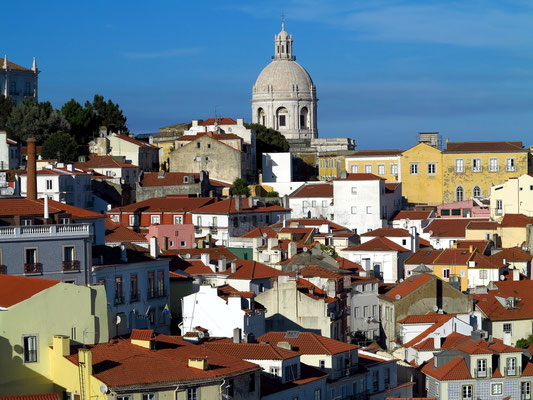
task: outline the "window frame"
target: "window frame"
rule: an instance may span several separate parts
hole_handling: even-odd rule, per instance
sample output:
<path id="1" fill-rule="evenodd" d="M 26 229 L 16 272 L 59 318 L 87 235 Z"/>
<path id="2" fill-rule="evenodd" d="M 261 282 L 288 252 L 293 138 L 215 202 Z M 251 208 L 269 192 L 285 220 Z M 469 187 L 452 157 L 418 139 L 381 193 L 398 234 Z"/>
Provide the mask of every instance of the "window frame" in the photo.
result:
<path id="1" fill-rule="evenodd" d="M 492 396 L 497 395 L 502 395 L 503 393 L 503 382 L 494 382 L 496 383 L 491 383 L 491 394 Z M 496 387 L 499 387 L 499 391 L 495 392 L 494 388 Z"/>
<path id="2" fill-rule="evenodd" d="M 437 173 L 437 163 L 435 162 L 428 162 L 427 165 L 427 174 L 430 175 L 436 175 Z"/>
<path id="3" fill-rule="evenodd" d="M 419 162 L 410 162 L 409 165 L 409 169 L 410 175 L 419 175 Z"/>
<path id="4" fill-rule="evenodd" d="M 506 160 L 506 172 L 516 172 L 516 159 L 513 157 L 507 157 Z M 511 164 L 513 165 L 510 165 Z"/>
<path id="5" fill-rule="evenodd" d="M 489 157 L 489 172 L 498 172 L 499 168 L 499 159 L 495 157 L 491 157 L 490 159 Z"/>
<path id="6" fill-rule="evenodd" d="M 455 172 L 458 173 L 464 173 L 465 171 L 465 163 L 463 158 L 459 158 L 455 159 Z"/>
<path id="7" fill-rule="evenodd" d="M 39 361 L 39 336 L 36 332 L 32 334 L 23 334 L 22 337 L 23 359 L 23 364 L 38 363 Z M 27 359 L 27 352 L 29 352 L 26 347 L 26 339 L 29 338 L 35 338 L 35 349 L 33 350 L 35 353 L 35 359 Z"/>
<path id="8" fill-rule="evenodd" d="M 481 158 L 472 158 L 472 164 L 471 162 L 472 172 L 477 173 L 481 173 L 483 169 L 482 166 L 482 162 Z"/>

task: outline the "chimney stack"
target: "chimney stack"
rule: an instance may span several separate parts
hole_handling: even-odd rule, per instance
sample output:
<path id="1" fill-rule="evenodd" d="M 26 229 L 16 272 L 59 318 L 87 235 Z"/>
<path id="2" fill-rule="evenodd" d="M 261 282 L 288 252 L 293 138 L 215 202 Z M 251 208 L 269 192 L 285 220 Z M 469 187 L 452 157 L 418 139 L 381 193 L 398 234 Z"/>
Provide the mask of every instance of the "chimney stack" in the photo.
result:
<path id="1" fill-rule="evenodd" d="M 33 200 L 37 200 L 37 188 L 36 165 L 36 142 L 34 138 L 28 138 L 27 141 L 27 191 L 27 199 Z"/>
<path id="2" fill-rule="evenodd" d="M 241 343 L 241 329 L 239 328 L 234 328 L 233 333 L 233 343 Z"/>
<path id="3" fill-rule="evenodd" d="M 149 244 L 150 256 L 155 259 L 157 259 L 159 252 L 157 240 L 157 237 L 154 236 L 149 239 Z"/>
<path id="4" fill-rule="evenodd" d="M 49 199 L 47 195 L 45 195 L 43 203 L 44 203 L 44 217 L 46 224 L 49 217 Z"/>

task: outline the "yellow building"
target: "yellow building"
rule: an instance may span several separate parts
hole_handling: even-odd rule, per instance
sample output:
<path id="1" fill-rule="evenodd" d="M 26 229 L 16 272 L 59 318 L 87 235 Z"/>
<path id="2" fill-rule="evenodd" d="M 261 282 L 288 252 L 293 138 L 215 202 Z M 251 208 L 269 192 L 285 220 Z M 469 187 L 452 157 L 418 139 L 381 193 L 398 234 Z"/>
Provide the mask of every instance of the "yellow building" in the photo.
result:
<path id="1" fill-rule="evenodd" d="M 409 203 L 436 205 L 442 204 L 443 196 L 442 192 L 443 178 L 442 151 L 437 148 L 424 143 L 419 143 L 402 153 L 400 169 L 402 186 L 402 193 Z"/>
<path id="2" fill-rule="evenodd" d="M 524 243 L 528 245 L 527 241 L 531 236 L 533 229 L 533 217 L 526 216 L 521 214 L 513 214 L 507 213 L 499 224 L 499 235 L 501 238 L 501 248 L 521 247 Z"/>
<path id="3" fill-rule="evenodd" d="M 345 170 L 349 173 L 371 173 L 381 177 L 387 180 L 387 182 L 402 182 L 400 163 L 401 161 L 402 150 L 393 149 L 391 150 L 363 150 L 357 151 L 351 155 L 345 156 Z"/>
<path id="4" fill-rule="evenodd" d="M 476 252 L 476 249 L 463 249 L 452 248 L 448 249 L 445 249 L 432 263 L 434 275 L 447 282 L 453 281 L 454 279 L 460 281 L 460 291 L 466 291 L 468 287 L 468 269 L 469 263 L 473 258 Z"/>
<path id="5" fill-rule="evenodd" d="M 447 142 L 446 150 L 442 151 L 443 175 L 443 202 L 446 203 L 481 197 L 489 197 L 491 186 L 501 184 L 511 177 L 517 177 L 528 172 L 528 159 L 529 149 L 524 149 L 521 142 Z"/>
<path id="6" fill-rule="evenodd" d="M 328 181 L 336 178 L 341 176 L 341 173 L 345 171 L 345 155 L 353 153 L 352 150 L 348 152 L 323 152 L 318 155 L 318 179 L 324 181 Z"/>
<path id="7" fill-rule="evenodd" d="M 477 221 L 473 220 L 466 226 L 465 233 L 465 240 L 469 241 L 478 240 L 492 240 L 496 247 L 501 247 L 501 244 L 499 223 L 494 221 Z"/>

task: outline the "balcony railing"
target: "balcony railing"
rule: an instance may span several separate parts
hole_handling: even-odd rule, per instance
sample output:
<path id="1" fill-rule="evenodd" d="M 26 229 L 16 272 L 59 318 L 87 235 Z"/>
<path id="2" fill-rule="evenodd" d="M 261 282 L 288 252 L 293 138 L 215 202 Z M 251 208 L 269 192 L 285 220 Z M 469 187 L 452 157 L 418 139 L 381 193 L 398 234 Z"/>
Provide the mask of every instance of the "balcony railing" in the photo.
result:
<path id="1" fill-rule="evenodd" d="M 27 274 L 42 274 L 42 264 L 40 263 L 25 263 L 24 266 L 24 273 Z"/>
<path id="2" fill-rule="evenodd" d="M 0 240 L 4 239 L 26 239 L 40 237 L 64 237 L 79 236 L 85 234 L 88 236 L 91 234 L 92 228 L 90 224 L 59 224 L 57 225 L 39 225 L 17 226 L 0 227 Z"/>
<path id="3" fill-rule="evenodd" d="M 153 298 L 164 297 L 167 295 L 166 288 L 160 288 L 162 289 L 150 290 L 148 292 L 148 297 L 149 299 Z"/>
<path id="4" fill-rule="evenodd" d="M 482 370 L 478 370 L 476 367 L 474 370 L 474 376 L 477 378 L 486 378 L 492 376 L 491 368 L 489 368 Z"/>
<path id="5" fill-rule="evenodd" d="M 7 266 L 3 265 L 0 265 L 0 275 L 5 274 L 7 274 Z"/>
<path id="6" fill-rule="evenodd" d="M 73 260 L 75 261 L 62 261 L 62 271 L 65 272 L 79 272 L 80 268 L 80 262 L 77 260 Z"/>

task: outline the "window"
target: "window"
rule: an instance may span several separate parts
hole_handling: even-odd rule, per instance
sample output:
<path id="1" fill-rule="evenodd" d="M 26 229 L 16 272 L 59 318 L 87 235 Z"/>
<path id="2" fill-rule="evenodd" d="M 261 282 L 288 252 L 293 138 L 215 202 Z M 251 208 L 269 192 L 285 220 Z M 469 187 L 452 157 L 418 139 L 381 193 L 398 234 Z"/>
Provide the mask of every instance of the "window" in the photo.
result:
<path id="1" fill-rule="evenodd" d="M 384 382 L 386 387 L 388 387 L 390 383 L 390 370 L 391 369 L 387 368 L 383 371 L 385 372 Z"/>
<path id="2" fill-rule="evenodd" d="M 464 385 L 463 387 L 462 385 L 461 395 L 461 399 L 464 400 L 472 400 L 473 398 L 473 386 L 471 385 Z"/>
<path id="3" fill-rule="evenodd" d="M 502 200 L 496 200 L 496 214 L 502 214 L 503 205 Z"/>
<path id="4" fill-rule="evenodd" d="M 510 323 L 504 323 L 503 326 L 503 333 L 512 334 L 512 324 Z"/>
<path id="5" fill-rule="evenodd" d="M 145 393 L 143 394 L 142 395 L 142 400 L 155 400 L 156 398 L 156 394 L 154 393 Z"/>
<path id="6" fill-rule="evenodd" d="M 327 207 L 327 200 L 323 200 L 322 203 L 322 207 Z"/>
<path id="7" fill-rule="evenodd" d="M 354 195 L 357 195 L 357 187 L 352 187 L 351 189 L 351 193 Z"/>
<path id="8" fill-rule="evenodd" d="M 286 116 L 284 115 L 280 115 L 279 118 L 279 126 L 284 126 L 282 127 L 286 126 Z"/>
<path id="9" fill-rule="evenodd" d="M 378 167 L 378 175 L 385 175 L 385 165 L 383 164 L 379 164 Z"/>
<path id="10" fill-rule="evenodd" d="M 323 368 L 321 369 L 325 368 L 325 360 L 319 360 L 319 368 Z"/>
<path id="11" fill-rule="evenodd" d="M 154 297 L 155 285 L 155 275 L 154 271 L 149 271 L 148 274 L 148 296 L 149 298 Z"/>
<path id="12" fill-rule="evenodd" d="M 59 218 L 59 223 L 63 225 L 66 225 L 70 223 L 70 218 L 62 217 L 63 218 Z"/>
<path id="13" fill-rule="evenodd" d="M 37 248 L 26 248 L 25 251 L 25 263 L 28 264 L 33 264 L 37 263 Z"/>
<path id="14" fill-rule="evenodd" d="M 360 316 L 360 310 L 359 312 L 360 308 L 358 307 L 354 307 L 354 318 L 359 318 Z"/>
<path id="15" fill-rule="evenodd" d="M 442 270 L 442 278 L 447 279 L 449 279 L 450 275 L 450 269 L 448 268 L 446 268 Z"/>
<path id="16" fill-rule="evenodd" d="M 378 316 L 378 312 L 377 305 L 373 305 L 372 308 L 372 316 L 377 318 Z"/>
<path id="17" fill-rule="evenodd" d="M 456 201 L 463 201 L 464 199 L 464 190 L 462 186 L 458 186 L 456 189 Z"/>
<path id="18" fill-rule="evenodd" d="M 372 208 L 371 206 L 367 206 L 366 208 L 366 212 L 367 214 L 371 214 L 372 212 Z"/>
<path id="19" fill-rule="evenodd" d="M 197 148 L 200 148 L 201 147 L 201 143 L 199 142 L 196 143 Z"/>
<path id="20" fill-rule="evenodd" d="M 487 279 L 487 270 L 480 270 L 479 273 L 479 278 L 482 279 Z"/>
<path id="21" fill-rule="evenodd" d="M 297 364 L 293 364 L 285 367 L 285 380 L 288 381 L 292 381 L 298 378 L 298 366 Z"/>
<path id="22" fill-rule="evenodd" d="M 312 204 L 311 202 L 312 207 L 316 207 L 316 200 L 312 200 Z"/>
<path id="23" fill-rule="evenodd" d="M 373 388 L 374 392 L 377 392 L 379 388 L 379 378 L 378 371 L 373 371 Z"/>
<path id="24" fill-rule="evenodd" d="M 515 159 L 513 158 L 507 158 L 506 163 L 506 168 L 507 172 L 511 172 L 515 171 Z"/>
<path id="25" fill-rule="evenodd" d="M 188 388 L 187 391 L 187 400 L 197 400 L 199 399 L 198 392 L 198 388 Z"/>
<path id="26" fill-rule="evenodd" d="M 410 174 L 413 175 L 418 175 L 419 173 L 419 163 L 410 163 Z"/>
<path id="27" fill-rule="evenodd" d="M 351 214 L 356 214 L 357 212 L 357 208 L 356 206 L 352 206 L 351 209 Z"/>
<path id="28" fill-rule="evenodd" d="M 314 400 L 321 400 L 322 398 L 321 393 L 321 389 L 315 389 L 314 394 Z"/>
<path id="29" fill-rule="evenodd" d="M 435 175 L 436 173 L 437 164 L 434 162 L 429 162 L 427 165 L 427 171 L 428 175 Z"/>
<path id="30" fill-rule="evenodd" d="M 450 210 L 448 209 L 442 209 L 441 212 L 441 216 L 449 216 L 450 214 Z"/>
<path id="31" fill-rule="evenodd" d="M 75 257 L 75 247 L 73 246 L 64 246 L 63 249 L 63 261 L 67 261 L 70 262 L 74 261 Z"/>
<path id="32" fill-rule="evenodd" d="M 130 277 L 130 301 L 134 301 L 139 300 L 138 291 L 138 278 L 137 274 L 131 274 Z"/>
<path id="33" fill-rule="evenodd" d="M 490 158 L 489 161 L 489 172 L 497 172 L 498 170 L 498 159 L 496 158 Z"/>
<path id="34" fill-rule="evenodd" d="M 230 399 L 231 398 L 234 396 L 234 381 L 233 379 L 229 379 L 227 385 L 226 389 L 227 395 Z"/>
<path id="35" fill-rule="evenodd" d="M 118 222 L 116 223 L 120 222 L 120 216 L 115 214 L 111 214 L 113 215 L 110 215 L 110 217 L 113 222 Z"/>
<path id="36" fill-rule="evenodd" d="M 372 173 L 372 165 L 370 164 L 365 164 L 364 169 L 365 173 Z"/>
<path id="37" fill-rule="evenodd" d="M 37 335 L 24 335 L 23 338 L 23 342 L 24 362 L 27 363 L 38 362 L 38 352 L 37 339 Z"/>
<path id="38" fill-rule="evenodd" d="M 256 381 L 255 374 L 250 374 L 249 377 L 249 392 L 255 392 L 256 388 Z"/>
<path id="39" fill-rule="evenodd" d="M 472 160 L 472 172 L 482 172 L 481 159 L 475 158 L 473 159 Z"/>
<path id="40" fill-rule="evenodd" d="M 209 142 L 207 145 L 208 150 L 209 149 L 211 148 L 211 144 Z"/>
<path id="41" fill-rule="evenodd" d="M 174 223 L 174 224 L 178 225 L 176 224 L 181 224 L 183 223 L 183 219 L 181 215 L 174 215 L 173 219 Z"/>
<path id="42" fill-rule="evenodd" d="M 509 376 L 515 376 L 516 374 L 516 358 L 514 357 L 510 357 L 508 358 L 507 359 L 507 364 L 506 375 Z"/>
<path id="43" fill-rule="evenodd" d="M 482 378 L 487 376 L 487 360 L 485 359 L 478 359 L 477 362 L 477 376 L 475 377 L 480 377 Z"/>
<path id="44" fill-rule="evenodd" d="M 531 398 L 531 383 L 527 381 L 528 382 L 521 382 L 521 399 L 526 400 L 530 400 Z"/>
<path id="45" fill-rule="evenodd" d="M 478 198 L 481 197 L 481 189 L 478 185 L 474 186 L 473 191 L 473 196 L 474 198 Z"/>
<path id="46" fill-rule="evenodd" d="M 151 224 L 160 224 L 160 215 L 151 215 Z"/>
<path id="47" fill-rule="evenodd" d="M 271 374 L 275 376 L 279 376 L 279 371 L 278 367 L 270 367 L 270 374 Z"/>
<path id="48" fill-rule="evenodd" d="M 11 81 L 10 83 L 10 87 L 9 94 L 12 95 L 18 95 L 17 91 L 16 82 L 17 81 Z"/>
<path id="49" fill-rule="evenodd" d="M 157 270 L 157 293 L 159 296 L 163 296 L 165 294 L 164 291 L 165 287 L 164 286 L 164 272 L 163 270 L 159 270 L 158 272 Z"/>
<path id="50" fill-rule="evenodd" d="M 46 189 L 48 190 L 52 190 L 53 188 L 53 180 L 51 179 L 47 179 L 46 182 Z"/>
<path id="51" fill-rule="evenodd" d="M 394 163 L 393 162 L 390 166 L 391 174 L 394 175 L 398 175 L 398 164 Z"/>
<path id="52" fill-rule="evenodd" d="M 117 396 L 117 400 L 131 400 L 131 397 L 128 395 L 123 395 L 121 396 Z"/>
<path id="53" fill-rule="evenodd" d="M 358 166 L 356 163 L 355 165 L 351 165 L 351 169 L 350 167 L 351 173 L 358 173 Z"/>
<path id="54" fill-rule="evenodd" d="M 115 279 L 115 304 L 122 304 L 123 302 L 123 284 L 122 277 L 120 276 L 116 276 Z"/>
<path id="55" fill-rule="evenodd" d="M 137 215 L 130 215 L 129 218 L 129 222 L 130 226 L 138 226 L 139 224 L 139 216 Z"/>
<path id="56" fill-rule="evenodd" d="M 369 317 L 369 306 L 364 306 L 363 309 L 363 316 L 364 318 Z"/>
<path id="57" fill-rule="evenodd" d="M 455 162 L 455 172 L 458 173 L 464 173 L 464 159 L 456 159 Z"/>

